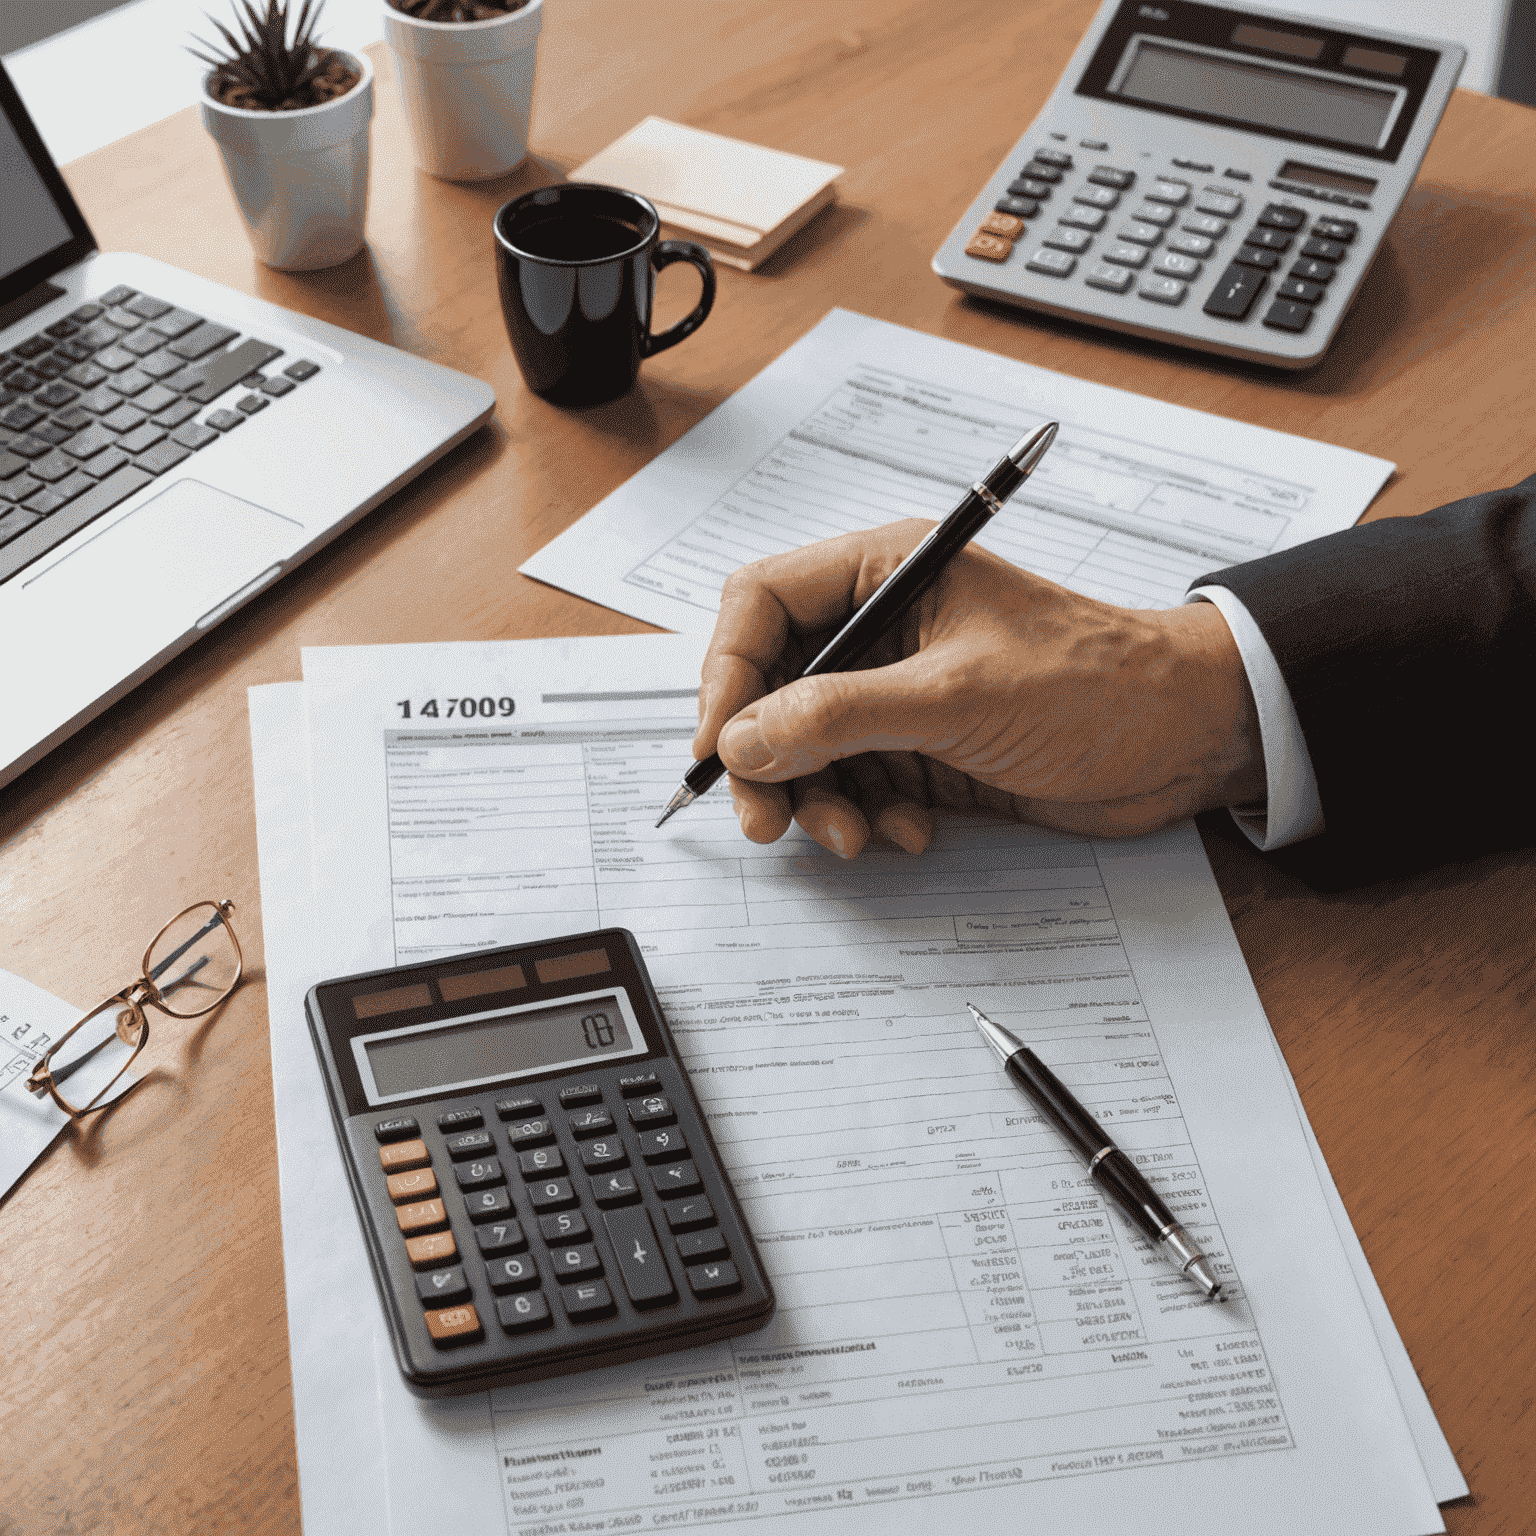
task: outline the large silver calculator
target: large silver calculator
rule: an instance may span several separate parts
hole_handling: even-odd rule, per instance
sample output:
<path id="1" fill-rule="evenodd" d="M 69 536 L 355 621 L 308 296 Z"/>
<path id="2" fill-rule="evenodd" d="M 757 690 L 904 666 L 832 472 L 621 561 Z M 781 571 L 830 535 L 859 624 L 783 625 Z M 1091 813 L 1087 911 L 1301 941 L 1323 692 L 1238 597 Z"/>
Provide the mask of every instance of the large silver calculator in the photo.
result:
<path id="1" fill-rule="evenodd" d="M 1323 356 L 1414 179 L 1466 56 L 1459 45 L 1363 29 L 1345 30 L 1287 13 L 1168 0 L 1107 0 L 1042 110 L 933 258 L 934 271 L 968 293 L 1285 369 L 1311 366 Z"/>

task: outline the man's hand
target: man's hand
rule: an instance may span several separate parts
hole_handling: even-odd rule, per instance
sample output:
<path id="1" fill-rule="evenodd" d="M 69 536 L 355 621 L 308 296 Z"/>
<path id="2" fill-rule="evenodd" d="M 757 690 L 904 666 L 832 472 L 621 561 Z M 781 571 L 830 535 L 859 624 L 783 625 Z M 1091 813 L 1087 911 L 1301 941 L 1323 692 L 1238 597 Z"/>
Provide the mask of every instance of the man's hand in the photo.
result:
<path id="1" fill-rule="evenodd" d="M 695 758 L 720 751 L 744 834 L 763 844 L 781 837 L 793 817 L 816 841 L 846 858 L 859 852 L 873 832 L 915 854 L 931 839 L 934 807 L 970 808 L 1080 833 L 1111 836 L 1143 833 L 1211 807 L 1260 801 L 1265 790 L 1257 717 L 1239 654 L 1220 612 L 1205 602 L 1165 611 L 1120 608 L 1079 596 L 973 546 L 961 552 L 860 670 L 786 683 L 915 546 L 933 525 L 911 519 L 755 562 L 730 576 L 703 671 Z"/>

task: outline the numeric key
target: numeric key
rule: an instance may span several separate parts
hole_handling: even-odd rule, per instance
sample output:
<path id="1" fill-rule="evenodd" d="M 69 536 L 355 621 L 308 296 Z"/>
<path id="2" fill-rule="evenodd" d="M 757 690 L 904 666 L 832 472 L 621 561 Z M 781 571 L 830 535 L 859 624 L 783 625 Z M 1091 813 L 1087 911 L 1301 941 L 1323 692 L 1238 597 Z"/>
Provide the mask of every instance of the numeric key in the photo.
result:
<path id="1" fill-rule="evenodd" d="M 603 1217 L 628 1297 L 637 1308 L 643 1309 L 667 1304 L 675 1300 L 676 1292 L 665 1258 L 661 1251 L 649 1213 L 642 1207 L 609 1212 Z"/>

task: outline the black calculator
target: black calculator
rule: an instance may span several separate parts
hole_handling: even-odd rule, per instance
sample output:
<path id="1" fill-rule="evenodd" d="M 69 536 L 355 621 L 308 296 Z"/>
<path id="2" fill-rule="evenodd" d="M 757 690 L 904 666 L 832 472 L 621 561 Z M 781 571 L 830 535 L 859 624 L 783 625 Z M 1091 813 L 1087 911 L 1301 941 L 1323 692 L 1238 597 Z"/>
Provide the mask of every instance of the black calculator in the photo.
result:
<path id="1" fill-rule="evenodd" d="M 701 1345 L 760 1328 L 774 1313 L 774 1295 L 660 1009 L 638 945 L 629 931 L 615 928 L 332 980 L 310 989 L 306 1010 L 348 1176 L 401 1374 L 417 1396 L 440 1397 L 518 1383 Z"/>

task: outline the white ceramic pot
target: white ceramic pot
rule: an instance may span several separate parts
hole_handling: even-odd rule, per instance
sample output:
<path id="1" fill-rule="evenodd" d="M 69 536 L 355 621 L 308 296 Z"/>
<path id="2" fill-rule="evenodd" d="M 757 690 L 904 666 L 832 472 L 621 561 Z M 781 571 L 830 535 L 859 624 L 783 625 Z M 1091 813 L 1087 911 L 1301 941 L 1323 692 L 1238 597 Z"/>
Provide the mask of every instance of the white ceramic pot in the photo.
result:
<path id="1" fill-rule="evenodd" d="M 538 36 L 542 26 L 542 0 L 531 0 L 522 9 L 489 20 L 459 24 L 422 21 L 385 5 L 383 17 L 386 40 L 393 52 L 419 167 L 435 177 L 452 180 L 483 180 L 504 174 L 526 158 Z"/>
<path id="2" fill-rule="evenodd" d="M 341 54 L 362 72 L 358 83 L 345 95 L 314 107 L 284 112 L 253 111 L 225 106 L 208 95 L 206 79 L 201 106 L 204 125 L 217 144 L 258 260 L 279 270 L 309 270 L 337 265 L 355 254 L 363 245 L 369 169 L 370 126 L 373 109 L 373 69 L 365 54 Z"/>

